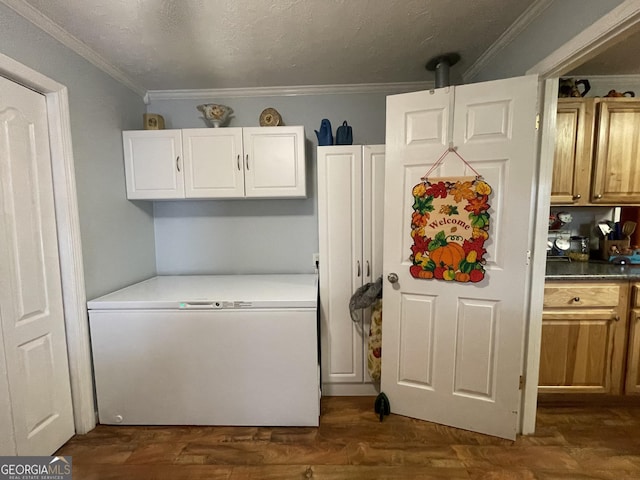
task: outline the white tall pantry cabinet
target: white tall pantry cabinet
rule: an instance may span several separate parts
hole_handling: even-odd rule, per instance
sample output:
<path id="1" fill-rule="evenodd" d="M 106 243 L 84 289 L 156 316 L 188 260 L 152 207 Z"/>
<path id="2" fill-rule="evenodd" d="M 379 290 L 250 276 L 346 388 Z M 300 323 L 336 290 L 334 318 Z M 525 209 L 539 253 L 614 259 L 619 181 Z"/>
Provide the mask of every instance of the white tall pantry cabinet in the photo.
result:
<path id="1" fill-rule="evenodd" d="M 378 392 L 368 373 L 366 364 L 368 337 L 370 321 L 370 309 L 358 311 L 358 322 L 353 322 L 349 312 L 349 301 L 352 295 L 360 286 L 376 280 L 382 273 L 382 255 L 384 183 L 384 145 L 342 145 L 318 147 L 317 155 L 318 173 L 319 265 L 320 288 L 321 368 L 324 395 L 374 395 Z"/>

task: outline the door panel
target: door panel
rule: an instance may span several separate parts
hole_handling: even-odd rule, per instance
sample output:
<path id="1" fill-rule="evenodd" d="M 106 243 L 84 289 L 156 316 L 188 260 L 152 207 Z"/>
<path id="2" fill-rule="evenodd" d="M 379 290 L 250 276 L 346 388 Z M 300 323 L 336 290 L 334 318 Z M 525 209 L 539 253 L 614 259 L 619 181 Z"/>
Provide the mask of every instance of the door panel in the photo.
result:
<path id="1" fill-rule="evenodd" d="M 407 112 L 405 117 L 406 125 L 406 144 L 411 146 L 428 145 L 439 145 L 443 144 L 447 134 L 446 128 L 447 124 L 448 105 L 437 105 L 432 108 L 426 108 L 414 111 Z"/>
<path id="2" fill-rule="evenodd" d="M 3 346 L 10 395 L 16 450 L 19 455 L 47 455 L 52 453 L 74 434 L 59 265 L 45 101 L 43 96 L 0 77 L 0 211 L 0 305 Z"/>
<path id="3" fill-rule="evenodd" d="M 454 372 L 455 378 L 453 393 L 459 395 L 484 399 L 493 401 L 495 392 L 495 379 L 497 354 L 495 340 L 499 314 L 499 306 L 498 302 L 465 299 L 459 298 L 455 352 L 456 352 Z"/>
<path id="4" fill-rule="evenodd" d="M 382 389 L 389 396 L 392 412 L 507 438 L 515 438 L 519 405 L 519 376 L 521 372 L 524 325 L 526 316 L 528 271 L 527 252 L 532 243 L 530 230 L 535 169 L 537 78 L 532 76 L 388 97 L 387 110 L 384 263 L 384 276 L 396 272 L 399 282 L 385 285 L 385 327 L 383 341 Z M 476 170 L 493 189 L 489 202 L 490 226 L 485 268 L 488 275 L 478 284 L 416 279 L 410 276 L 412 189 L 446 151 L 450 141 L 467 164 L 451 152 L 429 177 L 472 176 Z"/>
<path id="5" fill-rule="evenodd" d="M 402 383 L 419 387 L 432 387 L 434 360 L 434 337 L 435 304 L 436 300 L 434 296 L 406 294 L 401 297 L 401 315 L 400 322 L 401 328 L 399 367 L 398 380 Z"/>

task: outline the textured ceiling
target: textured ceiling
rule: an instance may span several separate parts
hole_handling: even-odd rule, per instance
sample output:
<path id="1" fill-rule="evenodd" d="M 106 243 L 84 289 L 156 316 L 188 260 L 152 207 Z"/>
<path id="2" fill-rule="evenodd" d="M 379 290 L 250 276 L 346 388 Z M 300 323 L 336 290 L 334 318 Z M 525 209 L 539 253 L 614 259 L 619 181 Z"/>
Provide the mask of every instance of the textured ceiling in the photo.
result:
<path id="1" fill-rule="evenodd" d="M 463 74 L 535 0 L 171 0 L 24 0 L 62 28 L 91 48 L 110 64 L 123 72 L 132 83 L 145 90 L 259 87 L 432 81 L 435 74 L 424 69 L 426 62 L 434 56 L 453 51 L 460 53 L 462 60 L 450 69 L 452 82 L 458 82 Z"/>

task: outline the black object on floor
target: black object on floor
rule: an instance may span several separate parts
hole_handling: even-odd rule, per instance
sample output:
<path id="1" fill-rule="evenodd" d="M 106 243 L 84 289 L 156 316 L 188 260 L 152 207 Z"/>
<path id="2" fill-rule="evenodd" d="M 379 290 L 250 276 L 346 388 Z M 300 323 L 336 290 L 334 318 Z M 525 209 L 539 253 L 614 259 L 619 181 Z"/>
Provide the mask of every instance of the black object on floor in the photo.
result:
<path id="1" fill-rule="evenodd" d="M 385 415 L 390 415 L 390 403 L 388 397 L 382 392 L 376 397 L 374 409 L 376 411 L 374 412 L 379 414 L 380 422 L 382 422 Z"/>

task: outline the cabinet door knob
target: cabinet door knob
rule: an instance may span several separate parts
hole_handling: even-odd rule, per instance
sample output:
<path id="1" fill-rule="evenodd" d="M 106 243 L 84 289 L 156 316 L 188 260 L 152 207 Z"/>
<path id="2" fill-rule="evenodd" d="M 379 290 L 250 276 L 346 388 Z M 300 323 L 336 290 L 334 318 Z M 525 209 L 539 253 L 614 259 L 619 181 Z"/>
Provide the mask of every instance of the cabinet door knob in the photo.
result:
<path id="1" fill-rule="evenodd" d="M 574 302 L 578 302 L 580 301 L 580 297 L 574 297 L 573 300 Z"/>
<path id="2" fill-rule="evenodd" d="M 390 273 L 387 278 L 388 278 L 388 281 L 393 284 L 398 282 L 398 275 L 395 273 Z"/>
<path id="3" fill-rule="evenodd" d="M 614 321 L 618 322 L 620 321 L 620 317 L 621 316 L 617 315 L 614 317 Z"/>
<path id="4" fill-rule="evenodd" d="M 577 194 L 572 197 L 574 199 L 572 200 L 577 200 L 581 199 L 581 194 Z"/>
<path id="5" fill-rule="evenodd" d="M 596 200 L 597 199 L 601 199 L 602 198 L 602 194 L 599 194 L 595 195 Z"/>

